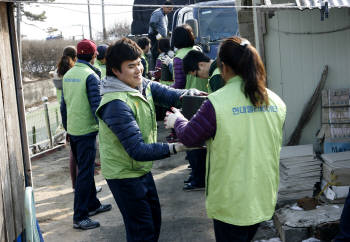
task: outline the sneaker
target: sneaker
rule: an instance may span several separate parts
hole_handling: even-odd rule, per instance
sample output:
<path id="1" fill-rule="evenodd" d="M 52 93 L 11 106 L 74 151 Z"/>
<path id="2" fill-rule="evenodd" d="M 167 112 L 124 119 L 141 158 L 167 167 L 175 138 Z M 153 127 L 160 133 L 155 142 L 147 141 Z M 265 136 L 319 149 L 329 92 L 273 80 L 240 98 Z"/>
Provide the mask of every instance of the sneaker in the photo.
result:
<path id="1" fill-rule="evenodd" d="M 88 214 L 88 216 L 92 216 L 103 212 L 110 211 L 112 207 L 111 204 L 101 204 L 100 207 L 93 211 L 90 211 Z"/>
<path id="2" fill-rule="evenodd" d="M 96 193 L 98 193 L 102 191 L 102 186 L 96 186 Z"/>
<path id="3" fill-rule="evenodd" d="M 85 230 L 92 229 L 96 228 L 100 226 L 100 223 L 97 221 L 91 220 L 90 218 L 86 218 L 86 219 L 79 221 L 74 221 L 73 224 L 73 228 L 76 229 L 80 229 Z"/>
<path id="4" fill-rule="evenodd" d="M 192 177 L 190 176 L 185 180 L 184 181 L 185 185 L 186 183 L 190 183 L 192 181 Z"/>
<path id="5" fill-rule="evenodd" d="M 188 183 L 184 185 L 183 188 L 184 191 L 203 191 L 205 188 L 205 186 L 196 186 L 191 183 Z"/>

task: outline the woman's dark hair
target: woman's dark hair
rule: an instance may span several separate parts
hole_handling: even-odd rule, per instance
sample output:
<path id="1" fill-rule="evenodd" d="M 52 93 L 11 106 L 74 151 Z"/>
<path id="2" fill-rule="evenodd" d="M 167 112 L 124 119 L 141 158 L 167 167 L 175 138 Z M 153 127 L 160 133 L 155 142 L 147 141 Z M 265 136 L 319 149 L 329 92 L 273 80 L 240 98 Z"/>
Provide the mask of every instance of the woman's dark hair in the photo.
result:
<path id="1" fill-rule="evenodd" d="M 75 58 L 77 57 L 77 52 L 75 47 L 73 46 L 68 46 L 64 48 L 62 57 L 60 59 L 57 65 L 57 73 L 59 77 L 63 77 L 66 72 L 71 68 L 73 67 L 75 62 Z"/>
<path id="2" fill-rule="evenodd" d="M 190 73 L 188 72 L 191 72 L 199 70 L 199 62 L 210 62 L 210 58 L 201 52 L 196 50 L 192 50 L 187 53 L 187 54 L 183 59 L 183 69 L 186 75 Z"/>
<path id="3" fill-rule="evenodd" d="M 169 39 L 165 38 L 163 38 L 159 40 L 158 43 L 158 47 L 161 53 L 164 53 L 162 52 L 167 53 L 169 50 L 170 52 L 171 46 L 170 48 L 170 43 Z"/>
<path id="4" fill-rule="evenodd" d="M 138 59 L 136 58 L 140 58 L 143 52 L 142 50 L 134 41 L 127 38 L 122 38 L 122 39 L 115 42 L 115 43 L 108 47 L 107 52 L 105 57 L 106 59 L 106 75 L 109 76 L 115 76 L 115 75 L 112 70 L 114 68 L 118 70 L 119 71 L 121 71 L 121 66 L 124 61 L 132 61 Z"/>
<path id="5" fill-rule="evenodd" d="M 143 37 L 137 40 L 137 43 L 141 49 L 145 49 L 145 47 L 149 45 L 151 42 L 149 38 L 147 37 Z"/>
<path id="6" fill-rule="evenodd" d="M 192 29 L 189 25 L 185 24 L 183 25 L 175 28 L 175 29 L 173 33 L 173 38 L 174 46 L 179 49 L 188 47 L 192 47 L 194 44 L 194 35 Z"/>
<path id="7" fill-rule="evenodd" d="M 246 40 L 236 36 L 225 39 L 221 44 L 218 54 L 218 65 L 222 70 L 222 63 L 229 67 L 233 70 L 235 74 L 241 76 L 244 82 L 244 92 L 246 97 L 250 99 L 251 102 L 255 107 L 263 105 L 263 104 L 268 105 L 268 98 L 266 88 L 266 72 L 262 61 L 258 53 L 254 47 L 249 44 L 249 42 L 245 43 Z"/>

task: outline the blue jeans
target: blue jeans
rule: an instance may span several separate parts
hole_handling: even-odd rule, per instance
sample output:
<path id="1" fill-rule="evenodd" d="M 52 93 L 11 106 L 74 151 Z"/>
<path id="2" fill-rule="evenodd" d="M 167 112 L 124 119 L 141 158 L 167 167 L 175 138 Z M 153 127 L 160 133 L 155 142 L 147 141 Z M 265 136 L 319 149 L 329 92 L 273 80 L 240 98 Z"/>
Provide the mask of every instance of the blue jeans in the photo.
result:
<path id="1" fill-rule="evenodd" d="M 88 212 L 95 210 L 102 205 L 96 196 L 96 190 L 94 178 L 94 164 L 96 153 L 96 132 L 90 135 L 78 136 L 69 135 L 70 143 L 72 152 L 77 164 L 78 168 L 78 174 L 76 179 L 74 199 L 74 211 L 73 220 L 78 222 L 88 217 Z"/>
<path id="2" fill-rule="evenodd" d="M 161 212 L 159 200 L 153 177 L 151 172 L 137 178 L 113 179 L 107 179 L 107 182 L 121 213 L 122 214 L 126 230 L 127 241 L 130 242 L 141 241 L 154 242 L 158 241 L 161 224 Z"/>
<path id="3" fill-rule="evenodd" d="M 216 242 L 250 242 L 253 238 L 259 226 L 259 224 L 257 224 L 249 226 L 238 226 L 222 222 L 214 219 L 213 221 L 214 223 L 214 227 Z"/>
<path id="4" fill-rule="evenodd" d="M 338 234 L 335 238 L 335 242 L 345 242 L 350 241 L 350 190 L 349 188 L 349 192 L 345 202 L 343 210 L 341 215 L 340 224 L 340 230 Z"/>

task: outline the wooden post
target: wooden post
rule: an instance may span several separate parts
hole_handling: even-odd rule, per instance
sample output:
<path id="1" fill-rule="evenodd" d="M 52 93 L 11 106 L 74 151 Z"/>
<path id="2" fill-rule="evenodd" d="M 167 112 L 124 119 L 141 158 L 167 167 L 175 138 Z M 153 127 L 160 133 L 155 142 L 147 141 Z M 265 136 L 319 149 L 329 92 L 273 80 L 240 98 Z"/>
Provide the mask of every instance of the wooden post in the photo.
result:
<path id="1" fill-rule="evenodd" d="M 59 118 L 58 111 L 59 110 L 55 109 L 56 121 L 56 129 L 59 125 Z"/>
<path id="2" fill-rule="evenodd" d="M 14 14 L 14 4 L 10 4 L 8 9 L 9 23 L 11 27 L 10 30 L 10 38 L 12 41 L 12 52 L 14 72 L 15 82 L 17 101 L 17 107 L 20 124 L 20 129 L 22 149 L 23 167 L 25 174 L 25 186 L 32 186 L 32 173 L 30 156 L 28 140 L 27 133 L 25 117 L 25 111 L 23 90 L 21 68 L 21 59 L 19 53 L 18 46 L 15 44 L 18 43 L 16 39 L 17 37 L 15 29 Z"/>
<path id="3" fill-rule="evenodd" d="M 36 129 L 34 125 L 32 128 L 32 144 L 35 145 L 36 143 Z"/>
<path id="4" fill-rule="evenodd" d="M 47 132 L 50 143 L 50 148 L 54 147 L 53 146 L 53 142 L 51 132 L 50 122 L 48 110 L 48 99 L 47 97 L 43 97 L 42 99 L 44 102 L 45 121 L 46 123 Z"/>

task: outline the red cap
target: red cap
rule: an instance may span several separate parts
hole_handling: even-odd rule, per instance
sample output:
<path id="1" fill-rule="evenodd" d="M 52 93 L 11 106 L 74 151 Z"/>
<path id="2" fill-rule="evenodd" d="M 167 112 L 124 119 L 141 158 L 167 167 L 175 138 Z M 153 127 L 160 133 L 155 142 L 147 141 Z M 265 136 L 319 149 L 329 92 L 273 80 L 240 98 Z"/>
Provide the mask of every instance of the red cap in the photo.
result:
<path id="1" fill-rule="evenodd" d="M 96 45 L 93 41 L 86 39 L 82 39 L 77 45 L 77 54 L 93 54 L 97 53 L 97 49 Z"/>

